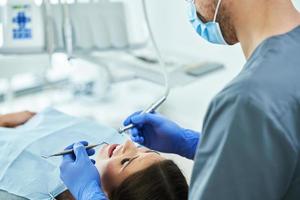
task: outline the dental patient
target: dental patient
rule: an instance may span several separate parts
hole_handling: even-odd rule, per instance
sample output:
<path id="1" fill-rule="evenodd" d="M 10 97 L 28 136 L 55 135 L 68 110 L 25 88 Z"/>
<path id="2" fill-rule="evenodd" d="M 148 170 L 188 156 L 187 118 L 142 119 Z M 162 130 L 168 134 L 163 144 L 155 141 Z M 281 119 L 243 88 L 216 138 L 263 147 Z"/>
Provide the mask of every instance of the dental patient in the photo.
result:
<path id="1" fill-rule="evenodd" d="M 0 126 L 5 127 L 0 129 L 0 171 L 0 199 L 11 200 L 27 199 L 40 200 L 47 199 L 70 200 L 74 200 L 73 196 L 63 184 L 59 177 L 59 166 L 62 158 L 41 159 L 41 155 L 48 155 L 58 152 L 68 144 L 85 140 L 92 144 L 104 142 L 110 143 L 99 148 L 93 158 L 99 175 L 100 173 L 102 189 L 110 200 L 177 200 L 182 200 L 187 199 L 188 190 L 188 186 L 184 176 L 175 163 L 162 157 L 159 153 L 143 147 L 138 147 L 125 137 L 118 134 L 112 129 L 87 120 L 80 119 L 69 116 L 52 109 L 48 109 L 36 115 L 29 112 L 18 113 L 4 116 L 0 116 Z M 80 176 L 80 174 L 74 174 L 74 176 Z M 87 145 L 86 141 L 81 143 Z"/>

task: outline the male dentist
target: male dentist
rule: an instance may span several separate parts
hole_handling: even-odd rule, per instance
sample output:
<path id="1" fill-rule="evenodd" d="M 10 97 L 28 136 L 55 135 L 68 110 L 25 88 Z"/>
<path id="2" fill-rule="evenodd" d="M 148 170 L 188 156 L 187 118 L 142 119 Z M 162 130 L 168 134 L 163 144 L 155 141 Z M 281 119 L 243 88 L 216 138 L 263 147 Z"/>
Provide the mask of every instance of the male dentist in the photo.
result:
<path id="1" fill-rule="evenodd" d="M 300 200 L 300 15 L 290 0 L 189 0 L 188 4 L 189 20 L 198 34 L 211 43 L 225 45 L 232 45 L 240 42 L 247 62 L 238 75 L 212 100 L 206 116 L 201 134 L 181 127 L 158 114 L 145 114 L 135 113 L 125 121 L 124 125 L 133 124 L 137 127 L 131 130 L 132 140 L 152 149 L 169 153 L 175 153 L 194 160 L 194 166 L 190 188 L 189 199 L 194 200 Z M 85 182 L 71 183 L 66 174 L 84 171 L 85 166 L 90 166 L 89 159 L 84 159 L 87 163 L 77 163 L 70 171 L 68 167 L 61 168 L 62 177 L 69 188 L 84 190 Z M 100 198 L 99 186 L 93 189 L 87 188 L 94 200 Z M 90 181 L 94 178 L 91 174 L 88 180 L 78 178 L 78 180 Z"/>

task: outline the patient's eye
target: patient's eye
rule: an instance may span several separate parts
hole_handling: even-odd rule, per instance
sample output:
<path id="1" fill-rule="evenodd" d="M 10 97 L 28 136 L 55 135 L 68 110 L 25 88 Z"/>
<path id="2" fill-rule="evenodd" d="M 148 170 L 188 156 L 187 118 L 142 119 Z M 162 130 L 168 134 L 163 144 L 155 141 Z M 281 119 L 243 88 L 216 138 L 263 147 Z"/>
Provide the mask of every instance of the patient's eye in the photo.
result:
<path id="1" fill-rule="evenodd" d="M 131 160 L 128 158 L 126 158 L 121 161 L 121 165 L 123 165 Z"/>

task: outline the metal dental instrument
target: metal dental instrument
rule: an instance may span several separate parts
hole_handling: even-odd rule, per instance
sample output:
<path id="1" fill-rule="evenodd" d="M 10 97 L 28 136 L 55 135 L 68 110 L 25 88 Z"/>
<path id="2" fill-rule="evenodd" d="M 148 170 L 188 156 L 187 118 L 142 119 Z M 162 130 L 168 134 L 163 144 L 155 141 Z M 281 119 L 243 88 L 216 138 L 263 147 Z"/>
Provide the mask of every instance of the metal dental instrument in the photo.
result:
<path id="1" fill-rule="evenodd" d="M 146 109 L 140 114 L 142 114 L 151 113 L 155 111 L 166 101 L 167 97 L 165 96 L 164 96 L 156 102 L 152 104 Z M 130 124 L 130 125 L 123 127 L 118 130 L 119 133 L 121 134 L 135 127 L 133 124 Z"/>
<path id="2" fill-rule="evenodd" d="M 52 157 L 56 157 L 65 155 L 69 154 L 74 153 L 73 149 L 69 149 L 71 150 L 66 150 L 58 153 L 47 156 L 42 156 L 42 158 L 47 159 L 51 158 Z M 87 151 L 88 150 L 95 148 L 104 144 L 109 144 L 105 142 L 102 142 L 102 143 L 91 145 L 85 147 Z"/>

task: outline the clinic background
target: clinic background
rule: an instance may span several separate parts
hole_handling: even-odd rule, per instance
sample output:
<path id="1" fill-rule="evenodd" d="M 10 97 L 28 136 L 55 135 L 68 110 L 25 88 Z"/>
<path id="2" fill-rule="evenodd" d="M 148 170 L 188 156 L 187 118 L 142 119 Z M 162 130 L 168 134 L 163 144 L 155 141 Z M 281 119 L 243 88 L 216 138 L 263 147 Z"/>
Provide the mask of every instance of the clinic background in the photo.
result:
<path id="1" fill-rule="evenodd" d="M 39 68 L 39 59 L 34 55 L 12 55 L 6 53 L 0 56 L 0 113 L 5 113 L 23 110 L 40 111 L 49 106 L 70 114 L 94 120 L 111 127 L 118 128 L 122 125 L 123 120 L 130 114 L 138 110 L 143 110 L 164 92 L 163 81 L 156 78 L 161 71 L 160 66 L 155 64 L 144 66 L 142 68 L 129 66 L 133 59 L 128 59 L 122 50 L 118 51 L 110 51 L 101 53 L 109 56 L 110 67 L 106 67 L 105 60 L 100 62 L 99 66 L 80 58 L 69 63 L 64 53 L 58 53 L 52 57 L 52 64 L 47 70 L 47 78 L 52 84 L 40 87 L 46 77 L 40 76 L 33 76 L 37 71 L 40 75 L 45 73 L 44 68 Z M 235 76 L 239 73 L 246 61 L 238 44 L 233 47 L 211 45 L 200 38 L 194 31 L 187 19 L 186 4 L 185 0 L 147 0 L 150 23 L 156 40 L 165 60 L 171 63 L 168 70 L 172 89 L 166 103 L 160 108 L 160 112 L 178 123 L 184 127 L 200 131 L 207 107 L 212 98 Z M 182 66 L 189 67 L 205 65 L 206 62 L 222 64 L 226 67 L 188 79 L 179 73 Z M 175 160 L 184 171 L 186 176 L 190 178 L 193 162 L 177 156 L 167 155 Z M 156 56 L 151 47 L 138 53 L 152 59 Z M 96 82 L 96 93 L 93 97 L 89 97 L 90 89 Z M 300 0 L 294 0 L 296 6 L 300 11 Z M 28 61 L 33 67 L 24 68 L 23 65 Z M 20 88 L 35 88 L 33 89 L 16 91 Z M 0 29 L 0 36 L 6 30 Z M 0 0 L 1 5 L 6 1 Z M 4 39 L 0 38 L 0 45 Z M 141 20 L 144 15 L 140 14 Z M 116 81 L 111 82 L 112 78 Z"/>

